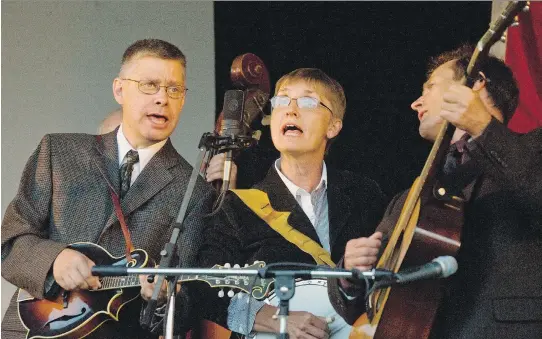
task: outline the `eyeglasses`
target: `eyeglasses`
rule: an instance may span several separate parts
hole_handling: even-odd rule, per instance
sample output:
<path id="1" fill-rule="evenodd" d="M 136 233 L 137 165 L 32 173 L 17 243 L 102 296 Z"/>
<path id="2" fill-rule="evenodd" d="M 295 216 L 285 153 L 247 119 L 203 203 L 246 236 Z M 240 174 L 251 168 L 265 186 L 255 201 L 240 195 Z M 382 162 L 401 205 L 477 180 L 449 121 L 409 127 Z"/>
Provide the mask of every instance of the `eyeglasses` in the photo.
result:
<path id="1" fill-rule="evenodd" d="M 288 107 L 291 101 L 295 99 L 297 106 L 301 109 L 314 109 L 320 105 L 327 109 L 333 114 L 332 110 L 327 106 L 315 98 L 307 96 L 296 98 L 291 98 L 287 96 L 275 96 L 270 99 L 271 104 L 273 108 L 282 107 Z"/>
<path id="2" fill-rule="evenodd" d="M 131 81 L 138 83 L 138 90 L 144 94 L 150 95 L 155 94 L 163 87 L 166 89 L 166 92 L 170 98 L 175 99 L 179 99 L 183 97 L 186 93 L 188 89 L 181 86 L 166 86 L 160 85 L 152 81 L 142 80 L 135 80 L 126 78 L 122 78 L 122 80 L 126 80 Z"/>

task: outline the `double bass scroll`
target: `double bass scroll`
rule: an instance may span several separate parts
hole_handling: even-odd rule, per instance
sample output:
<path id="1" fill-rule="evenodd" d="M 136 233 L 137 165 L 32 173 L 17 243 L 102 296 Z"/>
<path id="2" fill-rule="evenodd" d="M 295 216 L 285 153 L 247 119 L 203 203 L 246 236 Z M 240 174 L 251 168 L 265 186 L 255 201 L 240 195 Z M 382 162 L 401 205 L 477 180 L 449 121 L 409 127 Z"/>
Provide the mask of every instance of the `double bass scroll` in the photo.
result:
<path id="1" fill-rule="evenodd" d="M 266 107 L 270 93 L 270 83 L 268 70 L 262 60 L 254 54 L 250 53 L 246 53 L 236 57 L 232 63 L 230 71 L 230 78 L 234 87 L 243 93 L 239 93 L 242 98 L 240 105 L 243 107 L 240 122 L 240 134 L 233 137 L 221 136 L 221 131 L 223 131 L 224 111 L 220 112 L 215 125 L 214 133 L 205 133 L 200 142 L 200 149 L 204 144 L 209 151 L 206 154 L 200 172 L 204 173 L 212 157 L 220 153 L 227 152 L 227 158 L 232 159 L 243 149 L 254 145 L 259 139 L 261 131 L 252 131 L 251 125 L 258 118 L 264 118 L 264 108 Z M 218 191 L 224 191 L 228 187 L 222 187 L 222 180 L 216 180 L 213 184 Z"/>

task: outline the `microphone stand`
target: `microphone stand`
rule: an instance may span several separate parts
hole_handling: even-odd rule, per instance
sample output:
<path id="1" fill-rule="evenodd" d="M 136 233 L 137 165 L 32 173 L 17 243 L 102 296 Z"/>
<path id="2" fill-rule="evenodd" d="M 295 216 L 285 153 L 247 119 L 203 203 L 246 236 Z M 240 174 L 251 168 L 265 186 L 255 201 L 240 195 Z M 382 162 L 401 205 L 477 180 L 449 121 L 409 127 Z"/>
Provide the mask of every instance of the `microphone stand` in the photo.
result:
<path id="1" fill-rule="evenodd" d="M 176 252 L 176 245 L 182 229 L 182 224 L 185 218 L 188 206 L 192 196 L 198 176 L 201 172 L 201 168 L 204 158 L 210 149 L 217 151 L 224 150 L 228 151 L 226 164 L 229 174 L 231 173 L 231 166 L 232 150 L 246 148 L 254 144 L 256 140 L 248 136 L 222 137 L 212 133 L 204 133 L 201 138 L 198 146 L 200 152 L 192 171 L 186 191 L 183 197 L 182 203 L 169 242 L 165 244 L 163 250 L 160 252 L 161 258 L 159 266 L 163 268 L 170 268 L 174 260 Z M 173 316 L 170 310 L 174 310 L 175 304 L 175 281 L 171 282 L 173 276 L 165 275 L 158 275 L 152 296 L 144 310 L 141 323 L 144 328 L 149 328 L 158 303 L 158 299 L 162 284 L 166 276 L 168 281 L 171 285 L 168 298 L 169 302 L 168 311 L 165 325 L 167 334 L 166 339 L 173 339 Z M 152 282 L 154 277 L 149 276 L 147 281 Z M 229 186 L 229 175 L 226 184 Z"/>
<path id="2" fill-rule="evenodd" d="M 305 279 L 314 278 L 351 278 L 365 281 L 378 279 L 382 278 L 387 279 L 394 279 L 395 274 L 390 271 L 374 269 L 370 271 L 360 271 L 355 269 L 351 271 L 340 269 L 331 269 L 326 266 L 315 269 L 283 270 L 270 270 L 270 266 L 260 269 L 199 268 L 150 268 L 145 267 L 141 268 L 130 268 L 126 267 L 98 265 L 91 268 L 92 275 L 101 276 L 116 276 L 133 275 L 154 274 L 160 277 L 167 276 L 196 275 L 201 276 L 205 275 L 214 276 L 234 276 L 241 277 L 246 276 L 264 278 L 275 278 L 275 292 L 280 300 L 279 314 L 280 324 L 280 337 L 284 339 L 288 339 L 287 326 L 287 322 L 289 311 L 289 300 L 295 295 L 295 278 L 301 278 Z M 171 293 L 168 308 L 166 331 L 166 339 L 172 338 L 173 332 L 173 321 L 175 293 Z M 174 284 L 170 290 L 174 291 L 176 284 Z M 172 281 L 176 282 L 177 278 Z"/>
<path id="3" fill-rule="evenodd" d="M 232 150 L 228 150 L 226 153 L 225 163 L 224 164 L 223 181 L 221 189 L 221 192 L 225 192 L 229 189 L 231 177 L 232 159 Z"/>
<path id="4" fill-rule="evenodd" d="M 174 320 L 175 308 L 176 288 L 178 277 L 172 281 L 170 279 L 168 292 L 169 296 L 168 295 L 169 300 L 167 304 L 166 316 L 165 333 L 165 338 L 172 339 L 174 335 Z"/>
<path id="5" fill-rule="evenodd" d="M 212 183 L 215 189 L 221 193 L 218 200 L 215 204 L 215 206 L 220 206 L 223 195 L 230 187 L 233 151 L 239 151 L 251 147 L 257 143 L 257 139 L 252 136 L 244 135 L 230 135 L 222 136 L 215 133 L 208 133 L 203 134 L 200 140 L 199 148 L 205 148 L 205 162 L 200 165 L 203 171 L 207 168 L 211 159 L 214 155 L 226 152 L 226 157 L 224 165 L 224 169 L 222 183 L 219 179 Z"/>
<path id="6" fill-rule="evenodd" d="M 278 297 L 280 301 L 279 304 L 279 308 L 278 317 L 280 322 L 279 325 L 279 334 L 281 339 L 288 339 L 289 335 L 287 331 L 287 321 L 289 314 L 289 300 L 294 296 L 295 292 L 295 276 L 291 274 L 286 273 L 283 275 L 275 275 L 275 293 Z"/>
<path id="7" fill-rule="evenodd" d="M 200 170 L 201 163 L 204 155 L 204 149 L 200 147 L 200 152 L 192 171 L 187 188 L 183 197 L 182 203 L 169 242 L 165 244 L 163 249 L 160 253 L 161 257 L 160 263 L 160 267 L 168 268 L 172 266 L 176 251 L 176 245 L 182 229 L 182 224 L 185 218 L 187 210 Z M 144 310 L 141 323 L 144 328 L 149 328 L 154 314 L 157 307 L 159 294 L 165 277 L 164 275 L 158 275 L 152 296 Z M 166 275 L 170 284 L 172 279 L 173 283 L 169 291 L 170 296 L 168 296 L 170 305 L 168 309 L 174 309 L 175 305 L 175 297 L 176 279 L 173 279 L 172 276 Z M 166 327 L 170 329 L 170 336 L 165 339 L 173 339 L 173 315 L 168 312 Z M 155 277 L 148 277 L 150 283 Z"/>

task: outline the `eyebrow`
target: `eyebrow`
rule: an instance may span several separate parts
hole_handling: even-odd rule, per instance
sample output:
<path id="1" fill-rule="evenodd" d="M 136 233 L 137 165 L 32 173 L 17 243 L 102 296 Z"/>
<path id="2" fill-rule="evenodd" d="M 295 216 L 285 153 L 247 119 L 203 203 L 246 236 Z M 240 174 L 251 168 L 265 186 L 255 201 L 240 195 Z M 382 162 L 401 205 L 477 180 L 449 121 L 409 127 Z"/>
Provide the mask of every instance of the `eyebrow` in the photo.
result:
<path id="1" fill-rule="evenodd" d="M 304 95 L 311 94 L 317 94 L 320 98 L 320 95 L 316 92 L 311 90 L 305 89 L 303 92 Z M 281 93 L 285 92 L 289 90 L 289 87 L 284 87 L 280 89 L 277 93 Z"/>
<path id="2" fill-rule="evenodd" d="M 428 84 L 435 81 L 435 78 L 429 78 L 428 80 L 424 82 L 422 88 L 424 88 L 424 89 L 428 87 L 426 86 L 430 85 Z"/>
<path id="3" fill-rule="evenodd" d="M 145 81 L 154 83 L 159 84 L 163 83 L 162 82 L 162 81 L 155 78 L 147 78 L 143 77 L 141 81 Z M 165 86 L 169 87 L 173 86 L 180 87 L 184 87 L 184 84 L 180 83 L 177 83 L 172 81 L 168 81 Z"/>

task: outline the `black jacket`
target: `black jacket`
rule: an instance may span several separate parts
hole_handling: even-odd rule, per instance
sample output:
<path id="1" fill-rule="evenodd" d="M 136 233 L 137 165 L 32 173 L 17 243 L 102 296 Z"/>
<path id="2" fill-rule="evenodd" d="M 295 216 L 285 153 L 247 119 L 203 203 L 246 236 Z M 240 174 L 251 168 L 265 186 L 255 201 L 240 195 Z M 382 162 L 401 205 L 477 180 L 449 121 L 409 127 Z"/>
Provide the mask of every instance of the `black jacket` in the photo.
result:
<path id="1" fill-rule="evenodd" d="M 516 135 L 494 119 L 483 134 L 468 146 L 468 153 L 471 160 L 463 165 L 477 172 L 478 176 L 472 184 L 472 197 L 465 210 L 465 222 L 462 230 L 461 245 L 457 258 L 459 268 L 456 274 L 449 279 L 447 291 L 431 332 L 431 338 L 445 339 L 476 338 L 542 338 L 542 271 L 539 266 L 542 261 L 542 128 L 523 135 Z M 329 284 L 329 290 L 332 303 L 338 312 L 351 323 L 366 310 L 362 298 L 352 301 L 345 300 L 335 285 Z M 393 200 L 379 228 L 383 230 L 389 230 L 396 224 L 393 215 L 397 216 L 402 204 L 396 202 L 404 200 L 404 192 Z"/>

